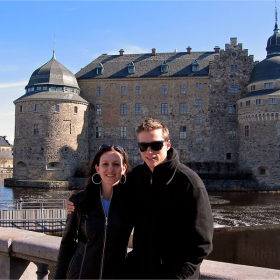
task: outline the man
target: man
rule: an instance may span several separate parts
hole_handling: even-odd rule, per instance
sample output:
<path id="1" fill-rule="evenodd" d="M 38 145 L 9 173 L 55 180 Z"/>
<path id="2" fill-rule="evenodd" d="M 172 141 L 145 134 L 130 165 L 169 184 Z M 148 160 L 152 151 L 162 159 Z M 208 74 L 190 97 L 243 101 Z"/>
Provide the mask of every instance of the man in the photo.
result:
<path id="1" fill-rule="evenodd" d="M 198 279 L 200 274 L 200 265 L 204 258 L 212 251 L 213 221 L 211 209 L 207 192 L 203 183 L 197 174 L 179 161 L 178 153 L 171 146 L 168 128 L 160 121 L 149 118 L 139 125 L 137 132 L 138 145 L 144 163 L 135 167 L 129 176 L 130 199 L 134 222 L 133 249 L 128 255 L 127 262 L 127 278 L 136 279 Z"/>

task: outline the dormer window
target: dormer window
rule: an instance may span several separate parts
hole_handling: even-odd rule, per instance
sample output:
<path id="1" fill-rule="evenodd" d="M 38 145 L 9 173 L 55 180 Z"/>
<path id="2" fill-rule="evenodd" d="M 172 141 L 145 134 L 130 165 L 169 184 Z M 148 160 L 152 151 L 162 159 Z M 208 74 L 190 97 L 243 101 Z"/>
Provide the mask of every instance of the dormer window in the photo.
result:
<path id="1" fill-rule="evenodd" d="M 103 65 L 101 64 L 103 63 L 99 63 L 97 66 L 97 75 L 103 75 L 104 69 Z"/>
<path id="2" fill-rule="evenodd" d="M 128 74 L 134 74 L 135 72 L 135 66 L 133 62 L 129 62 L 131 63 L 127 64 Z"/>
<path id="3" fill-rule="evenodd" d="M 167 63 L 166 62 L 165 60 L 161 65 L 161 72 L 164 73 L 168 73 L 168 69 L 169 67 Z"/>
<path id="4" fill-rule="evenodd" d="M 199 65 L 197 61 L 195 59 L 194 62 L 192 64 L 192 72 L 198 72 L 199 70 Z"/>

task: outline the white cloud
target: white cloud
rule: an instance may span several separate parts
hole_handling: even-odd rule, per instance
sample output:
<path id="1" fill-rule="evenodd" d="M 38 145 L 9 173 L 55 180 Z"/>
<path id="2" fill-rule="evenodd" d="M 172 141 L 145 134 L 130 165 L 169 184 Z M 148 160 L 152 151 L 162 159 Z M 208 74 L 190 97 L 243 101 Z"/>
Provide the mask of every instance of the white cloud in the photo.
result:
<path id="1" fill-rule="evenodd" d="M 0 88 L 9 88 L 21 86 L 26 86 L 28 83 L 28 81 L 22 81 L 20 82 L 4 83 L 0 84 Z"/>

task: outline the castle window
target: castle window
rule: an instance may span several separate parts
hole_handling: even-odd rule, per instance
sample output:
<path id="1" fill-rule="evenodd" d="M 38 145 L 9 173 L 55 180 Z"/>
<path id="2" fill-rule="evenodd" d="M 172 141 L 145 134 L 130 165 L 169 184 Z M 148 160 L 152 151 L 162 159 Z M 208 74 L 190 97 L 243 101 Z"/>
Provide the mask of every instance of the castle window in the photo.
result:
<path id="1" fill-rule="evenodd" d="M 168 69 L 169 67 L 167 63 L 165 62 L 167 61 L 163 61 L 161 65 L 161 72 L 164 73 L 168 73 Z"/>
<path id="2" fill-rule="evenodd" d="M 161 114 L 168 114 L 168 107 L 167 103 L 162 103 L 161 106 Z"/>
<path id="3" fill-rule="evenodd" d="M 102 128 L 100 127 L 96 127 L 95 132 L 95 138 L 98 139 L 102 138 Z"/>
<path id="4" fill-rule="evenodd" d="M 135 66 L 133 62 L 131 62 L 127 65 L 128 69 L 128 74 L 134 74 L 135 72 Z"/>
<path id="5" fill-rule="evenodd" d="M 39 124 L 34 124 L 33 129 L 34 134 L 39 134 Z"/>
<path id="6" fill-rule="evenodd" d="M 180 93 L 182 94 L 186 93 L 186 85 L 182 84 L 184 85 L 180 85 Z"/>
<path id="7" fill-rule="evenodd" d="M 63 170 L 62 165 L 62 163 L 58 162 L 51 162 L 47 164 L 46 169 L 47 170 Z"/>
<path id="8" fill-rule="evenodd" d="M 19 110 L 20 113 L 24 112 L 23 111 L 23 107 L 24 106 L 20 105 Z"/>
<path id="9" fill-rule="evenodd" d="M 198 136 L 197 138 L 196 136 L 196 143 L 198 144 L 202 143 L 202 137 Z"/>
<path id="10" fill-rule="evenodd" d="M 240 108 L 242 108 L 243 104 L 244 103 L 240 102 Z"/>
<path id="11" fill-rule="evenodd" d="M 16 165 L 17 170 L 26 170 L 26 165 L 23 161 L 19 161 Z"/>
<path id="12" fill-rule="evenodd" d="M 244 135 L 245 137 L 249 137 L 249 125 L 245 125 L 244 128 Z"/>
<path id="13" fill-rule="evenodd" d="M 60 105 L 56 104 L 58 105 L 55 105 L 55 112 L 58 113 L 59 113 L 60 109 Z"/>
<path id="14" fill-rule="evenodd" d="M 101 96 L 102 94 L 102 87 L 97 87 L 97 92 L 96 90 L 97 96 Z"/>
<path id="15" fill-rule="evenodd" d="M 196 83 L 196 89 L 202 89 L 202 83 Z"/>
<path id="16" fill-rule="evenodd" d="M 268 101 L 269 104 L 276 104 L 276 98 L 269 98 Z"/>
<path id="17" fill-rule="evenodd" d="M 238 68 L 237 65 L 231 65 L 230 71 L 233 72 L 238 72 Z"/>
<path id="18" fill-rule="evenodd" d="M 232 52 L 232 57 L 236 57 L 236 52 Z"/>
<path id="19" fill-rule="evenodd" d="M 230 153 L 226 153 L 226 159 L 229 160 L 232 158 L 232 154 Z"/>
<path id="20" fill-rule="evenodd" d="M 56 87 L 52 86 L 49 88 L 53 91 L 56 91 Z"/>
<path id="21" fill-rule="evenodd" d="M 78 107 L 76 106 L 74 106 L 74 114 L 78 114 Z"/>
<path id="22" fill-rule="evenodd" d="M 121 95 L 126 95 L 127 91 L 127 87 L 125 86 L 121 86 Z"/>
<path id="23" fill-rule="evenodd" d="M 262 99 L 256 99 L 256 105 L 262 105 Z"/>
<path id="24" fill-rule="evenodd" d="M 30 92 L 34 91 L 34 87 L 31 87 L 30 89 L 29 87 L 27 91 Z"/>
<path id="25" fill-rule="evenodd" d="M 35 104 L 34 110 L 35 112 L 39 112 L 39 104 Z"/>
<path id="26" fill-rule="evenodd" d="M 136 86 L 135 89 L 135 94 L 141 94 L 141 86 Z"/>
<path id="27" fill-rule="evenodd" d="M 196 116 L 196 124 L 202 124 L 202 116 Z"/>
<path id="28" fill-rule="evenodd" d="M 232 129 L 234 130 L 230 130 L 229 133 L 229 139 L 236 139 L 237 135 L 237 133 L 236 129 Z"/>
<path id="29" fill-rule="evenodd" d="M 127 113 L 127 105 L 125 104 L 121 104 L 120 107 L 120 115 L 126 115 Z"/>
<path id="30" fill-rule="evenodd" d="M 49 88 L 47 86 L 43 86 L 43 90 L 47 90 Z"/>
<path id="31" fill-rule="evenodd" d="M 233 93 L 238 93 L 238 85 L 231 85 L 230 88 L 230 92 Z"/>
<path id="32" fill-rule="evenodd" d="M 273 83 L 271 82 L 269 83 L 264 83 L 264 88 L 267 89 L 273 88 Z"/>
<path id="33" fill-rule="evenodd" d="M 135 114 L 137 115 L 141 114 L 141 104 L 140 103 L 136 103 L 135 106 Z"/>
<path id="34" fill-rule="evenodd" d="M 236 114 L 236 105 L 230 104 L 229 105 L 228 109 L 229 107 L 229 114 Z"/>
<path id="35" fill-rule="evenodd" d="M 180 126 L 179 138 L 182 139 L 186 139 L 186 126 Z"/>
<path id="36" fill-rule="evenodd" d="M 247 100 L 245 103 L 246 108 L 248 106 L 250 106 L 250 100 Z"/>
<path id="37" fill-rule="evenodd" d="M 198 106 L 202 106 L 202 99 L 196 99 L 195 101 L 195 105 Z"/>
<path id="38" fill-rule="evenodd" d="M 255 91 L 256 88 L 255 85 L 252 85 L 251 87 L 251 91 Z"/>
<path id="39" fill-rule="evenodd" d="M 162 85 L 162 94 L 167 94 L 168 90 L 168 86 L 166 85 Z"/>
<path id="40" fill-rule="evenodd" d="M 180 103 L 180 114 L 186 114 L 187 111 L 187 107 L 186 103 Z"/>
<path id="41" fill-rule="evenodd" d="M 96 115 L 102 115 L 102 104 L 96 104 Z"/>
<path id="42" fill-rule="evenodd" d="M 126 133 L 126 127 L 120 127 L 120 138 L 126 138 L 127 134 Z"/>
<path id="43" fill-rule="evenodd" d="M 99 63 L 97 66 L 97 73 L 96 71 L 97 75 L 103 75 L 104 71 L 104 67 L 103 67 L 102 63 Z"/>
<path id="44" fill-rule="evenodd" d="M 57 86 L 56 91 L 63 91 L 63 88 L 62 87 L 58 87 Z"/>
<path id="45" fill-rule="evenodd" d="M 180 156 L 181 156 L 185 157 L 187 154 L 186 149 L 180 149 Z"/>
<path id="46" fill-rule="evenodd" d="M 198 72 L 199 70 L 199 65 L 197 61 L 198 60 L 194 60 L 194 62 L 192 64 L 192 72 Z"/>
<path id="47" fill-rule="evenodd" d="M 71 121 L 69 120 L 63 120 L 63 124 L 61 125 L 63 125 L 63 129 L 62 130 L 63 134 L 71 134 L 72 132 Z"/>
<path id="48" fill-rule="evenodd" d="M 258 169 L 258 174 L 261 175 L 266 175 L 266 173 L 267 173 L 265 168 L 261 167 Z"/>
<path id="49" fill-rule="evenodd" d="M 280 136 L 280 124 L 277 124 L 277 135 Z"/>
<path id="50" fill-rule="evenodd" d="M 37 89 L 35 90 L 39 90 L 38 91 L 43 89 L 41 88 L 43 87 L 39 86 L 35 88 Z"/>

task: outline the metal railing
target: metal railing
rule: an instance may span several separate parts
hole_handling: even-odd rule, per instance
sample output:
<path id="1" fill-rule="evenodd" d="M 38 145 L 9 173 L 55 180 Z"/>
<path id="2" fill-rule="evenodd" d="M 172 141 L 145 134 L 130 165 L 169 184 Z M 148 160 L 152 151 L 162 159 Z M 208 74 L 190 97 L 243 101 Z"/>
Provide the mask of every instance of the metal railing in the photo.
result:
<path id="1" fill-rule="evenodd" d="M 9 227 L 44 233 L 57 236 L 62 236 L 62 233 L 65 226 L 67 211 L 65 207 L 64 199 L 44 199 L 28 201 L 24 201 L 22 198 L 18 200 L 0 200 L 0 227 Z"/>
<path id="2" fill-rule="evenodd" d="M 43 199 L 26 201 L 21 198 L 17 200 L 0 200 L 0 210 L 13 210 L 32 209 L 65 209 L 65 200 L 63 199 Z"/>

